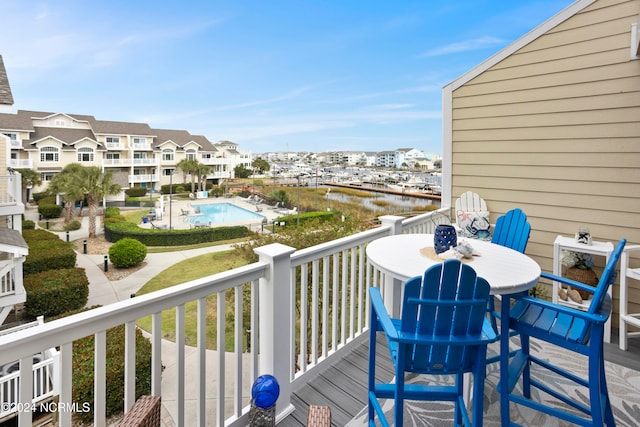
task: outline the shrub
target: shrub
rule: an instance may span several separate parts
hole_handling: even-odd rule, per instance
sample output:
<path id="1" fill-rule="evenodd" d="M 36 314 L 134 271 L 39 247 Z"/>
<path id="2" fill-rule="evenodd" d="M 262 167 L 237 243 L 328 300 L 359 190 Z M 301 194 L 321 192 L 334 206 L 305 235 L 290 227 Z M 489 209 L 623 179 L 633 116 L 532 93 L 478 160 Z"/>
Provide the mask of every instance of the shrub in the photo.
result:
<path id="1" fill-rule="evenodd" d="M 69 269 L 75 267 L 76 259 L 77 255 L 70 244 L 63 241 L 56 235 L 44 230 L 39 229 L 37 230 L 23 230 L 22 234 L 29 248 L 29 252 L 23 265 L 23 275 L 28 275 L 54 269 Z"/>
<path id="2" fill-rule="evenodd" d="M 236 239 L 250 236 L 252 233 L 246 226 L 238 226 L 176 230 L 169 230 L 147 229 L 139 227 L 135 224 L 126 221 L 120 222 L 115 222 L 105 221 L 105 237 L 108 242 L 117 242 L 125 238 L 132 238 L 139 241 L 147 246 L 173 246 L 190 245 L 225 240 Z"/>
<path id="3" fill-rule="evenodd" d="M 64 230 L 67 231 L 71 231 L 78 230 L 81 228 L 81 224 L 80 221 L 76 220 L 72 220 L 64 226 Z"/>
<path id="4" fill-rule="evenodd" d="M 52 195 L 46 195 L 48 196 L 42 198 L 38 201 L 38 205 L 55 205 L 56 203 L 56 196 Z"/>
<path id="5" fill-rule="evenodd" d="M 106 207 L 104 215 L 105 219 L 110 218 L 116 217 L 120 216 L 120 209 L 117 207 Z"/>
<path id="6" fill-rule="evenodd" d="M 138 187 L 135 187 L 125 190 L 126 195 L 130 197 L 141 197 L 146 195 L 147 193 L 147 189 L 145 188 Z"/>
<path id="7" fill-rule="evenodd" d="M 46 192 L 36 192 L 32 193 L 32 197 L 36 204 L 39 204 L 40 200 L 45 199 L 43 198 L 51 197 L 51 196 L 48 192 L 44 191 Z"/>
<path id="8" fill-rule="evenodd" d="M 59 218 L 62 212 L 62 206 L 57 205 L 53 204 L 42 204 L 38 206 L 38 211 L 42 216 L 42 217 L 46 219 Z"/>
<path id="9" fill-rule="evenodd" d="M 89 290 L 89 282 L 84 268 L 70 268 L 72 269 L 51 270 L 29 275 L 24 277 L 24 285 L 27 295 L 27 299 L 25 303 L 25 310 L 28 315 L 35 317 L 40 315 L 47 316 L 54 316 L 72 310 L 82 308 L 87 302 Z"/>
<path id="10" fill-rule="evenodd" d="M 125 328 L 123 324 L 106 330 L 106 417 L 123 412 L 124 392 L 124 380 Z M 78 411 L 78 415 L 84 423 L 91 423 L 93 419 L 94 383 L 94 336 L 92 335 L 73 342 L 73 353 L 72 364 L 74 374 L 72 378 L 72 399 L 79 407 L 83 407 L 84 402 L 91 402 L 90 411 L 86 412 Z M 136 329 L 135 346 L 136 359 L 135 374 L 135 399 L 151 392 L 151 342 L 143 336 L 141 329 Z M 63 314 L 67 316 L 88 310 L 87 308 Z"/>
<path id="11" fill-rule="evenodd" d="M 109 248 L 109 258 L 113 265 L 118 268 L 123 268 L 140 265 L 144 260 L 147 253 L 147 247 L 142 243 L 137 240 L 130 238 L 126 238 L 121 240 L 120 240 L 114 244 Z"/>
<path id="12" fill-rule="evenodd" d="M 25 230 L 31 230 L 35 229 L 35 222 L 31 220 L 26 220 L 22 221 L 22 229 Z"/>

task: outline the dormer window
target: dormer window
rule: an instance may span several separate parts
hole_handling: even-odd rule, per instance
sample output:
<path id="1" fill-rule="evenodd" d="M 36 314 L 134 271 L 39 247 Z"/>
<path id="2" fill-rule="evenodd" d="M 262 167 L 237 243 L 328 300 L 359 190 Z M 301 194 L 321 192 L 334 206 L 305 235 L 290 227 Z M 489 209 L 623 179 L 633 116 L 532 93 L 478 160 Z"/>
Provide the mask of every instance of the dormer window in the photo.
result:
<path id="1" fill-rule="evenodd" d="M 165 161 L 173 161 L 174 159 L 174 151 L 170 149 L 164 149 L 162 153 L 162 160 Z"/>
<path id="2" fill-rule="evenodd" d="M 56 119 L 54 122 L 54 126 L 59 127 L 64 127 L 65 125 L 65 121 L 61 119 Z"/>
<path id="3" fill-rule="evenodd" d="M 192 149 L 190 149 L 186 151 L 186 158 L 192 160 L 196 160 L 196 151 Z"/>

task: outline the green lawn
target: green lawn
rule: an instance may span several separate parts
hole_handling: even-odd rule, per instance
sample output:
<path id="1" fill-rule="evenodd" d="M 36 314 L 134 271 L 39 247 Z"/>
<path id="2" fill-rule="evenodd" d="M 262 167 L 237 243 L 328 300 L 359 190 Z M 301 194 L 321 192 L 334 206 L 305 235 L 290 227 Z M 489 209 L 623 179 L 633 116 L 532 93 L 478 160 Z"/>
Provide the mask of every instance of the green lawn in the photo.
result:
<path id="1" fill-rule="evenodd" d="M 141 295 L 207 276 L 239 267 L 246 264 L 246 262 L 230 255 L 230 251 L 207 254 L 185 260 L 168 268 L 145 284 L 135 295 Z M 185 332 L 187 345 L 195 346 L 197 341 L 197 302 L 193 301 L 185 304 Z M 216 349 L 216 295 L 207 298 L 207 348 Z M 175 308 L 162 312 L 162 330 L 163 338 L 175 341 Z M 233 316 L 233 310 L 234 296 L 233 292 L 227 292 L 226 315 L 228 319 Z M 145 331 L 151 332 L 151 317 L 149 316 L 138 320 L 137 325 Z M 233 349 L 233 336 L 227 332 L 225 346 L 228 351 Z M 231 326 L 231 321 L 226 323 Z"/>

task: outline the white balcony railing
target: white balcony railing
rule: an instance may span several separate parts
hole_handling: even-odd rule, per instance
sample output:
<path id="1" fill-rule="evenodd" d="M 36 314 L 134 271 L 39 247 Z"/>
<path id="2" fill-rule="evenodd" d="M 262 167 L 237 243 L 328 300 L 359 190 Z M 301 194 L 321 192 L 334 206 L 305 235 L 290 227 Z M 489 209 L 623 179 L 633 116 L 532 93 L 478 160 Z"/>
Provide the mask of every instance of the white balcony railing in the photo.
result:
<path id="1" fill-rule="evenodd" d="M 293 410 L 291 393 L 322 369 L 317 367 L 331 363 L 360 341 L 368 327 L 368 286 L 383 286 L 382 274 L 367 262 L 365 248 L 368 243 L 382 236 L 399 233 L 432 232 L 437 223 L 449 217 L 428 213 L 414 218 L 382 217 L 382 225 L 374 229 L 298 251 L 282 244 L 273 244 L 257 248 L 259 262 L 56 320 L 22 331 L 0 337 L 0 364 L 16 360 L 28 367 L 20 377 L 19 403 L 31 402 L 33 376 L 31 372 L 32 355 L 54 346 L 60 348 L 60 364 L 56 374 L 60 379 L 59 402 L 71 408 L 72 349 L 73 341 L 91 334 L 95 336 L 94 425 L 105 426 L 105 381 L 106 329 L 125 324 L 125 352 L 124 407 L 127 412 L 135 401 L 135 332 L 137 320 L 150 315 L 152 320 L 149 336 L 152 349 L 151 395 L 162 395 L 161 378 L 165 374 L 176 378 L 176 389 L 169 392 L 176 402 L 163 400 L 163 405 L 176 405 L 168 409 L 177 425 L 245 426 L 248 422 L 249 389 L 257 375 L 267 373 L 275 375 L 281 385 L 277 409 L 279 419 Z M 168 355 L 176 360 L 163 370 L 162 313 L 165 309 L 175 312 L 175 349 Z M 197 337 L 193 338 L 197 363 L 186 368 L 185 305 L 197 305 L 196 323 Z M 194 381 L 196 409 L 185 414 L 185 386 L 187 381 Z M 225 352 L 208 350 L 206 341 L 207 329 L 215 329 L 217 349 L 227 348 Z M 59 412 L 60 426 L 71 426 L 71 412 Z M 31 412 L 19 413 L 19 425 L 31 425 Z M 213 395 L 206 395 L 207 384 L 215 384 Z M 209 317 L 217 318 L 215 325 L 206 325 Z M 225 308 L 230 300 L 233 309 Z"/>
<path id="2" fill-rule="evenodd" d="M 119 142 L 107 142 L 106 141 L 105 146 L 107 149 L 108 150 L 116 150 L 114 151 L 124 150 L 125 147 L 123 143 Z"/>
<path id="3" fill-rule="evenodd" d="M 0 298 L 11 295 L 15 294 L 16 287 L 15 280 L 15 268 L 13 260 L 8 261 L 0 261 Z"/>
<path id="4" fill-rule="evenodd" d="M 9 166 L 15 169 L 31 169 L 33 166 L 33 161 L 30 159 L 10 159 L 9 162 Z"/>
<path id="5" fill-rule="evenodd" d="M 129 158 L 124 158 L 120 159 L 103 159 L 101 164 L 105 167 L 125 167 L 132 166 L 133 164 L 133 160 Z"/>
<path id="6" fill-rule="evenodd" d="M 145 143 L 137 142 L 133 142 L 132 145 L 133 150 L 151 150 L 151 144 L 146 142 Z"/>
<path id="7" fill-rule="evenodd" d="M 155 182 L 159 181 L 159 175 L 155 174 L 141 174 L 137 175 L 128 175 L 128 182 L 133 183 Z"/>
<path id="8" fill-rule="evenodd" d="M 14 205 L 18 203 L 22 199 L 21 192 L 21 180 L 20 175 L 16 173 L 10 175 L 0 176 L 0 205 Z"/>

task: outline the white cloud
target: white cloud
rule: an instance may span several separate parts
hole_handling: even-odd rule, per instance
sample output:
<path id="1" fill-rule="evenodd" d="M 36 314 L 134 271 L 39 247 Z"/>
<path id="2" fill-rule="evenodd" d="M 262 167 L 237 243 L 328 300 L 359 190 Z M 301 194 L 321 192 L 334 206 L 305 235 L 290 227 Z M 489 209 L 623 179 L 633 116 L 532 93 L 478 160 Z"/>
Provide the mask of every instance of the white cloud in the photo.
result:
<path id="1" fill-rule="evenodd" d="M 506 43 L 506 41 L 499 38 L 488 36 L 472 39 L 445 45 L 425 52 L 418 56 L 423 57 L 429 57 L 445 55 L 456 53 L 485 49 L 501 45 Z"/>

